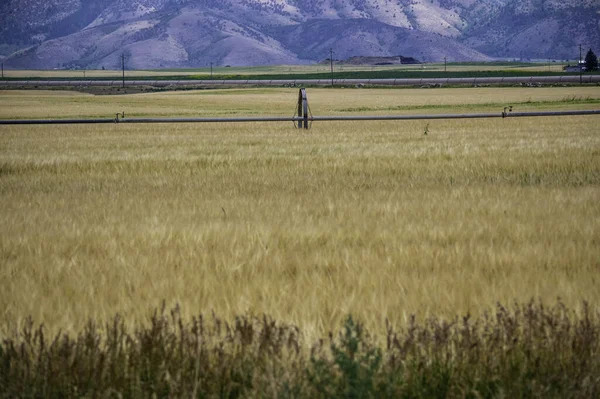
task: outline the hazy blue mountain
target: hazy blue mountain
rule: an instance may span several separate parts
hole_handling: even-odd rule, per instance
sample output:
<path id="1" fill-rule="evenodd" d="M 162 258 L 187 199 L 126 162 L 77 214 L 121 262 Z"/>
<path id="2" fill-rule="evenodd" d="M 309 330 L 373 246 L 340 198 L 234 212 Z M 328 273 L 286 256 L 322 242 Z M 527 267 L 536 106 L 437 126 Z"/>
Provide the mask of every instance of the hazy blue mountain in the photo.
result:
<path id="1" fill-rule="evenodd" d="M 269 0 L 85 0 L 5 0 L 0 6 L 0 56 L 4 57 L 5 67 L 34 68 L 117 68 L 120 64 L 120 55 L 125 52 L 128 68 L 193 67 L 207 66 L 211 61 L 217 65 L 250 65 L 307 63 L 329 58 L 329 49 L 334 47 L 334 57 L 403 55 L 428 62 L 443 60 L 488 60 L 492 57 L 533 59 L 540 58 L 573 59 L 578 55 L 579 45 L 600 51 L 600 0 Z"/>

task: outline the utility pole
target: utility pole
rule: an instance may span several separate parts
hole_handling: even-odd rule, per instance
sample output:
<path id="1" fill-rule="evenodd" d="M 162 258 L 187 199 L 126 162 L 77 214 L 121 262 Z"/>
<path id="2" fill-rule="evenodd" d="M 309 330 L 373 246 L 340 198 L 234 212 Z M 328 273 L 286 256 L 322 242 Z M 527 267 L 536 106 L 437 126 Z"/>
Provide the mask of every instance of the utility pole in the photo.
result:
<path id="1" fill-rule="evenodd" d="M 210 74 L 212 80 L 213 77 L 213 62 L 211 62 L 210 65 Z"/>
<path id="2" fill-rule="evenodd" d="M 444 72 L 447 72 L 447 58 L 445 55 L 444 60 Z"/>
<path id="3" fill-rule="evenodd" d="M 333 61 L 333 50 L 334 49 L 330 48 L 330 60 L 331 78 L 331 85 L 333 88 L 334 84 L 334 78 Z"/>
<path id="4" fill-rule="evenodd" d="M 4 65 L 2 61 L 1 65 L 2 75 L 1 74 L 2 78 L 3 80 L 4 78 L 4 69 L 3 65 Z"/>
<path id="5" fill-rule="evenodd" d="M 579 44 L 579 58 L 578 62 L 580 75 L 580 84 L 582 84 L 582 65 L 581 61 L 582 57 L 582 44 Z"/>
<path id="6" fill-rule="evenodd" d="M 124 64 L 125 56 L 123 52 L 121 56 L 122 66 L 122 88 L 125 88 L 125 62 Z"/>

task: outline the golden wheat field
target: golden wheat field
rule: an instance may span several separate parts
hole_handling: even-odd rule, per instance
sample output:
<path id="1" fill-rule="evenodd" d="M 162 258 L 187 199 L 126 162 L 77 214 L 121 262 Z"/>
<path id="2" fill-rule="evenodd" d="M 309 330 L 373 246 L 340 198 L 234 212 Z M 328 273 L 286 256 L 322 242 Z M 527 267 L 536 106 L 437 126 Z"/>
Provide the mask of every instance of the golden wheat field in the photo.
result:
<path id="1" fill-rule="evenodd" d="M 374 331 L 383 331 L 386 319 L 399 326 L 412 314 L 451 317 L 468 312 L 478 316 L 499 301 L 506 304 L 537 298 L 552 305 L 559 296 L 566 305 L 576 308 L 585 300 L 598 310 L 600 297 L 600 116 L 576 116 L 555 118 L 474 119 L 397 122 L 321 122 L 302 132 L 287 123 L 56 125 L 50 126 L 0 126 L 0 334 L 9 334 L 29 316 L 52 331 L 79 331 L 89 318 L 102 322 L 121 312 L 130 323 L 141 322 L 155 306 L 180 304 L 185 316 L 214 313 L 229 320 L 239 314 L 267 314 L 280 321 L 299 325 L 310 341 L 338 327 L 349 312 Z M 293 116 L 297 93 L 295 89 L 237 89 L 108 96 L 46 91 L 0 91 L 0 118 L 109 117 L 120 111 L 129 116 Z M 375 89 L 308 89 L 309 102 L 314 115 L 349 114 L 499 112 L 508 104 L 518 110 L 598 109 L 600 102 L 599 87 L 551 88 Z"/>

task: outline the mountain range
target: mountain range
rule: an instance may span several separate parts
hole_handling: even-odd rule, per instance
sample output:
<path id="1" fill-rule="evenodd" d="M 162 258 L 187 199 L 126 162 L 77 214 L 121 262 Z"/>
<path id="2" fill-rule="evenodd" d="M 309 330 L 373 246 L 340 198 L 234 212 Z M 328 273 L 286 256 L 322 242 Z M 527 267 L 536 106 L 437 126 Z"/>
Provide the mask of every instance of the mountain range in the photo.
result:
<path id="1" fill-rule="evenodd" d="M 589 47 L 600 51 L 600 0 L 93 0 L 4 0 L 0 6 L 0 54 L 5 68 L 50 69 L 58 68 L 115 69 L 121 67 L 121 54 L 125 55 L 126 67 L 130 69 L 205 67 L 211 64 L 232 66 L 313 63 L 328 58 L 332 48 L 337 59 L 359 56 L 400 56 L 413 57 L 423 62 L 447 61 L 489 61 L 495 59 L 542 59 L 575 60 L 579 55 L 579 44 L 585 52 Z"/>

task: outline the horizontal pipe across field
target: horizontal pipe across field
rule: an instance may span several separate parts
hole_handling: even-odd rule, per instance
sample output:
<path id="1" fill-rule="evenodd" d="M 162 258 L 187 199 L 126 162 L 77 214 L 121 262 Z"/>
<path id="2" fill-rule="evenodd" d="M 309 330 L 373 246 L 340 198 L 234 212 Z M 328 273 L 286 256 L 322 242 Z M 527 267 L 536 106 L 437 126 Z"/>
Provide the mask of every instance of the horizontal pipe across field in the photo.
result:
<path id="1" fill-rule="evenodd" d="M 121 123 L 224 123 L 247 122 L 269 122 L 330 121 L 364 121 L 387 120 L 416 120 L 449 119 L 499 118 L 529 117 L 565 116 L 580 115 L 600 115 L 600 110 L 574 110 L 570 111 L 551 111 L 529 112 L 512 112 L 469 114 L 432 114 L 410 115 L 332 116 L 288 117 L 256 117 L 222 118 L 215 117 L 199 118 L 117 118 L 95 119 L 34 119 L 12 120 L 0 120 L 0 125 L 61 124 L 98 124 Z"/>
<path id="2" fill-rule="evenodd" d="M 564 76 L 539 76 L 517 77 L 484 77 L 462 78 L 401 78 L 395 79 L 391 78 L 385 79 L 334 79 L 334 85 L 340 86 L 351 85 L 397 86 L 448 85 L 508 84 L 541 84 L 580 83 L 580 75 L 566 75 Z M 125 80 L 125 86 L 178 87 L 205 87 L 242 85 L 259 86 L 290 86 L 331 85 L 331 79 L 291 79 L 287 80 Z M 98 86 L 111 86 L 120 87 L 124 84 L 122 80 L 18 80 L 0 80 L 0 87 L 23 86 L 45 87 L 50 86 L 75 87 Z M 600 83 L 600 75 L 585 75 L 581 77 L 581 83 Z"/>

